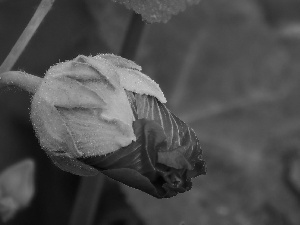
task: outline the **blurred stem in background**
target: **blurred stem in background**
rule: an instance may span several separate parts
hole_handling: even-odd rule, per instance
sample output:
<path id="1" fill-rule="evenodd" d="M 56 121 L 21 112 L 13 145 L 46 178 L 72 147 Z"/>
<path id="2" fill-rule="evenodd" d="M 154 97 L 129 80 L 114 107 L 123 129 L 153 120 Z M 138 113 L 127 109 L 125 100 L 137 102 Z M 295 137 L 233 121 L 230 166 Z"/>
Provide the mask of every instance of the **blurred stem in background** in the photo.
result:
<path id="1" fill-rule="evenodd" d="M 127 31 L 124 41 L 122 45 L 121 54 L 122 57 L 132 60 L 134 60 L 142 35 L 145 25 L 145 24 L 142 20 L 140 14 L 135 14 L 137 13 L 132 12 L 132 17 L 129 25 Z"/>
<path id="2" fill-rule="evenodd" d="M 81 180 L 73 207 L 69 224 L 72 225 L 90 225 L 94 224 L 105 180 L 105 175 L 100 174 L 95 177 L 83 177 Z M 42 0 L 33 16 L 21 35 L 0 67 L 0 74 L 4 74 L 8 81 L 5 83 L 10 84 L 13 80 L 13 74 L 18 74 L 16 82 L 22 82 L 24 77 L 20 77 L 18 71 L 10 71 L 24 50 L 45 17 L 50 10 L 55 0 Z M 120 55 L 131 60 L 135 57 L 145 24 L 142 20 L 141 16 L 133 12 L 131 20 L 129 24 L 125 38 L 122 45 L 121 53 Z M 25 74 L 24 79 L 26 79 Z M 7 72 L 7 74 L 3 73 Z"/>
<path id="3" fill-rule="evenodd" d="M 52 7 L 53 4 L 55 0 L 42 0 L 39 5 L 35 13 L 15 44 L 0 67 L 0 74 L 7 71 L 11 70 L 14 65 L 24 50 L 36 31 L 43 20 Z"/>
<path id="4" fill-rule="evenodd" d="M 96 177 L 82 177 L 78 190 L 75 202 L 71 216 L 70 220 L 69 225 L 83 225 L 81 224 L 89 225 L 93 225 L 95 220 L 98 206 L 101 199 L 101 193 L 103 189 L 104 183 L 106 178 L 103 174 L 99 173 Z M 141 16 L 132 12 L 132 17 L 128 27 L 126 35 L 122 45 L 121 56 L 128 59 L 134 60 L 138 47 L 139 43 L 141 39 L 145 24 L 142 20 Z"/>

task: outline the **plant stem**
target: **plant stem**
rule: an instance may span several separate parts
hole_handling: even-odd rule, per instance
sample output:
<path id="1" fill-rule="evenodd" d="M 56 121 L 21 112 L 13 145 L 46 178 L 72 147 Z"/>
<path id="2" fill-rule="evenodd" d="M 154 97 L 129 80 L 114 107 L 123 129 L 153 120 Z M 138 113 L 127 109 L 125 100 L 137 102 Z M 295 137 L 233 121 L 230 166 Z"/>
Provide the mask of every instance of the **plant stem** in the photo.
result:
<path id="1" fill-rule="evenodd" d="M 7 71 L 11 70 L 17 60 L 24 50 L 30 40 L 41 23 L 46 15 L 48 13 L 52 6 L 55 0 L 42 0 L 33 16 L 25 29 L 17 41 L 4 61 L 0 67 L 0 74 Z"/>
<path id="2" fill-rule="evenodd" d="M 95 217 L 101 196 L 101 194 L 103 187 L 103 183 L 105 182 L 105 178 L 103 174 L 99 174 L 96 178 L 81 178 L 81 181 L 76 198 L 75 204 L 72 212 L 69 225 L 90 225 L 94 224 Z M 138 48 L 138 44 L 142 36 L 144 25 L 142 21 L 141 16 L 133 12 L 131 20 L 126 34 L 125 39 L 122 45 L 121 56 L 131 59 L 134 59 Z"/>
<path id="3" fill-rule="evenodd" d="M 133 60 L 135 58 L 139 43 L 142 37 L 142 34 L 144 30 L 145 26 L 145 24 L 142 20 L 142 16 L 133 12 L 132 16 L 126 35 L 122 45 L 121 53 L 120 55 L 125 58 Z"/>
<path id="4" fill-rule="evenodd" d="M 35 93 L 37 89 L 40 85 L 42 81 L 42 78 L 23 72 L 19 71 L 9 71 L 1 74 L 0 75 L 0 89 L 4 86 L 8 86 L 13 85 L 17 86 L 33 94 Z"/>
<path id="5" fill-rule="evenodd" d="M 103 174 L 99 174 L 95 177 L 85 177 L 81 178 L 80 186 L 79 187 L 78 192 L 72 212 L 71 217 L 69 224 L 70 225 L 92 225 L 94 222 L 95 217 L 97 210 L 100 197 L 101 199 L 101 194 L 103 187 L 105 178 Z"/>

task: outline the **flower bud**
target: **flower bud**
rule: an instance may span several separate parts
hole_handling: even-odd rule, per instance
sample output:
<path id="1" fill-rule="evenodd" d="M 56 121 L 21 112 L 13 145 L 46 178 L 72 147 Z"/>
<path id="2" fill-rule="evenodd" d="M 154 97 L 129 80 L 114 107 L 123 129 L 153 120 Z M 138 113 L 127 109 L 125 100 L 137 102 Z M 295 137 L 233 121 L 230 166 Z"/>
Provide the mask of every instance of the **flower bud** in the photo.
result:
<path id="1" fill-rule="evenodd" d="M 41 144 L 54 163 L 62 169 L 80 175 L 95 175 L 100 171 L 110 177 L 126 184 L 144 191 L 158 198 L 170 197 L 190 189 L 192 177 L 205 173 L 205 166 L 201 156 L 201 151 L 198 140 L 193 130 L 171 113 L 165 106 L 166 100 L 158 85 L 147 76 L 140 72 L 142 68 L 129 60 L 110 54 L 106 54 L 93 57 L 79 56 L 73 60 L 57 64 L 49 69 L 32 100 L 31 118 Z"/>
<path id="2" fill-rule="evenodd" d="M 47 73 L 42 83 L 33 98 L 32 105 L 32 120 L 40 140 L 42 146 L 52 154 L 65 155 L 69 157 L 82 157 L 106 154 L 117 150 L 122 147 L 129 145 L 132 141 L 136 140 L 132 127 L 134 117 L 124 89 L 121 85 L 119 76 L 112 65 L 105 60 L 97 62 L 96 60 L 83 56 L 79 56 L 73 60 L 55 65 Z"/>

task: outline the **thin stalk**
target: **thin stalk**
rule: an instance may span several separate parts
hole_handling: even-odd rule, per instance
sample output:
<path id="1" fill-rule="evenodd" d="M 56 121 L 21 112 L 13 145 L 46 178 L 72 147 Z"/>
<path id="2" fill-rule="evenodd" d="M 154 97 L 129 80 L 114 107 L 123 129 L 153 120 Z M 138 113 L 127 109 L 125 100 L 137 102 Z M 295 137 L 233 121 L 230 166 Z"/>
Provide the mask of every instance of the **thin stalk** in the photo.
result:
<path id="1" fill-rule="evenodd" d="M 100 200 L 104 182 L 105 182 L 105 178 L 103 174 L 99 174 L 96 178 L 81 178 L 81 182 L 77 194 L 74 207 L 71 216 L 70 220 L 69 225 L 93 225 L 96 217 L 97 210 Z M 140 15 L 133 13 L 130 23 L 128 27 L 125 39 L 122 45 L 121 56 L 130 59 L 134 59 L 138 48 L 138 45 L 142 36 L 144 25 Z"/>
<path id="2" fill-rule="evenodd" d="M 72 211 L 71 218 L 69 224 L 72 225 L 92 225 L 94 222 L 96 216 L 99 200 L 101 198 L 101 194 L 104 184 L 105 178 L 103 174 L 99 174 L 95 177 L 85 177 L 81 178 L 80 184 L 74 206 Z"/>
<path id="3" fill-rule="evenodd" d="M 24 50 L 30 40 L 47 14 L 51 8 L 55 0 L 42 0 L 33 16 L 25 29 L 17 41 L 4 61 L 0 67 L 0 74 L 7 71 L 11 70 L 14 65 Z"/>
<path id="4" fill-rule="evenodd" d="M 141 14 L 137 14 L 133 12 L 132 15 L 130 23 L 128 27 L 126 35 L 122 45 L 121 53 L 120 55 L 125 58 L 129 59 L 134 60 L 143 32 L 145 27 L 145 23 L 142 20 Z"/>
<path id="5" fill-rule="evenodd" d="M 42 81 L 42 78 L 36 76 L 20 71 L 9 71 L 1 74 L 0 75 L 0 89 L 4 86 L 10 86 L 12 85 L 17 86 L 33 94 L 35 93 L 37 89 L 40 85 Z"/>

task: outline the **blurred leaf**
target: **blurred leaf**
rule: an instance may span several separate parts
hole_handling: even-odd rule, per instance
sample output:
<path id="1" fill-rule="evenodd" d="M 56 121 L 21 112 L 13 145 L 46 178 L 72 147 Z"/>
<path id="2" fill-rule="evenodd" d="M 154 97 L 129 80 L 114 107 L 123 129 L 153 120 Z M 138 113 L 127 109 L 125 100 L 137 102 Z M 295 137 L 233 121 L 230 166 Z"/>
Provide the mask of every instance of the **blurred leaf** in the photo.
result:
<path id="1" fill-rule="evenodd" d="M 86 0 L 86 3 L 89 11 L 95 22 L 94 32 L 95 30 L 97 35 L 98 40 L 102 40 L 102 48 L 105 47 L 102 51 L 98 51 L 97 53 L 110 53 L 119 54 L 122 47 L 123 40 L 124 40 L 128 25 L 130 21 L 130 16 L 132 12 L 128 10 L 121 4 L 116 4 L 112 1 Z"/>
<path id="2" fill-rule="evenodd" d="M 7 221 L 13 217 L 16 213 L 20 209 L 27 206 L 31 200 L 34 194 L 35 189 L 34 184 L 34 162 L 31 160 L 24 160 L 9 167 L 4 171 L 0 175 L 0 214 L 3 221 Z"/>
<path id="3" fill-rule="evenodd" d="M 187 5 L 189 5 L 196 4 L 200 2 L 200 0 L 146 0 L 142 1 L 138 0 L 114 0 L 112 1 L 117 2 L 125 5 L 127 8 L 132 9 L 137 13 L 141 14 L 144 20 L 145 20 L 150 23 L 158 22 L 162 22 L 166 23 L 171 17 L 173 15 L 177 14 L 181 11 L 185 10 Z"/>

